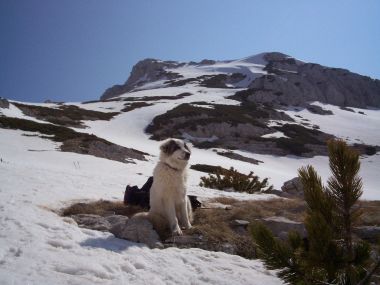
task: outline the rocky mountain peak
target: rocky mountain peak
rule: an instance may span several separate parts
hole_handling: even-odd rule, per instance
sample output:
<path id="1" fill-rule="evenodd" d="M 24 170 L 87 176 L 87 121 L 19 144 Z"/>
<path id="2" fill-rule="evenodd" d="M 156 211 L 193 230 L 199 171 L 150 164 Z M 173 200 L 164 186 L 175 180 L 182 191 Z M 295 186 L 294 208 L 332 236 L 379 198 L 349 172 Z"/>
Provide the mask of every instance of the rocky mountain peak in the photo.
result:
<path id="1" fill-rule="evenodd" d="M 199 62 L 191 62 L 187 63 L 172 61 L 163 61 L 156 59 L 148 58 L 138 62 L 132 69 L 130 76 L 124 84 L 108 88 L 100 98 L 104 100 L 115 97 L 127 92 L 143 89 L 179 86 L 190 84 L 211 88 L 247 88 L 242 99 L 257 103 L 267 103 L 279 105 L 302 105 L 310 101 L 317 101 L 345 107 L 357 107 L 361 108 L 372 107 L 380 107 L 380 80 L 374 79 L 351 72 L 345 69 L 326 67 L 318 64 L 304 62 L 280 52 L 265 52 L 238 60 L 220 61 L 205 59 Z"/>

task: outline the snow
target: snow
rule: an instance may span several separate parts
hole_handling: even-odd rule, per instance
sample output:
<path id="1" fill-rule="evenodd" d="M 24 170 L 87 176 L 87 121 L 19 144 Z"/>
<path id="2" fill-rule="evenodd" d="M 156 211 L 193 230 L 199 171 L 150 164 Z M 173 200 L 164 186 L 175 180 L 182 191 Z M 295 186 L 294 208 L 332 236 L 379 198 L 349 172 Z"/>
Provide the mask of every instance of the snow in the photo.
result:
<path id="1" fill-rule="evenodd" d="M 197 65 L 187 64 L 183 66 L 172 69 L 168 69 L 166 70 L 178 73 L 184 77 L 184 79 L 189 78 L 195 78 L 201 76 L 208 75 L 227 74 L 240 73 L 246 76 L 246 78 L 231 86 L 239 88 L 245 88 L 255 79 L 268 73 L 264 69 L 267 62 L 263 59 L 263 55 L 258 55 L 256 56 L 247 58 L 239 60 L 231 61 L 220 61 L 213 64 L 207 64 Z"/>
<path id="2" fill-rule="evenodd" d="M 127 93 L 123 97 L 166 96 L 174 96 L 188 91 L 194 95 L 176 100 L 158 100 L 154 105 L 134 110 L 117 116 L 110 121 L 91 121 L 85 122 L 89 129 L 80 129 L 76 131 L 89 132 L 123 146 L 135 148 L 154 155 L 152 162 L 153 166 L 157 159 L 157 152 L 160 142 L 150 140 L 144 129 L 148 126 L 155 116 L 162 114 L 180 104 L 184 103 L 201 102 L 217 104 L 239 104 L 239 102 L 224 98 L 235 93 L 237 90 L 198 87 L 194 85 L 185 85 L 187 86 L 156 89 Z M 314 166 L 325 181 L 330 175 L 328 165 L 328 157 L 318 156 L 311 158 L 302 158 L 294 156 L 278 157 L 280 156 L 254 154 L 247 152 L 235 150 L 238 154 L 263 161 L 259 166 L 221 156 L 211 150 L 193 149 L 191 163 L 218 165 L 228 168 L 232 166 L 239 171 L 245 173 L 252 171 L 261 178 L 268 177 L 270 182 L 276 189 L 280 189 L 284 182 L 297 176 L 297 170 L 301 167 L 310 164 Z M 294 115 L 299 115 L 310 120 L 312 124 L 318 124 L 322 131 L 339 135 L 344 134 L 353 138 L 359 137 L 366 142 L 380 145 L 380 137 L 375 130 L 380 124 L 380 110 L 365 110 L 355 109 L 356 112 L 364 111 L 366 115 L 345 111 L 331 105 L 323 105 L 323 109 L 331 109 L 335 115 L 319 115 L 311 113 L 305 109 L 291 109 L 285 112 L 299 123 L 304 121 Z M 380 199 L 380 193 L 377 186 L 378 178 L 380 171 L 380 156 L 361 157 L 361 173 L 364 183 L 363 199 Z M 240 199 L 267 199 L 271 196 L 261 196 L 257 197 L 250 195 L 206 189 L 207 191 L 198 186 L 200 177 L 205 174 L 191 170 L 189 177 L 189 190 L 192 194 L 207 197 L 225 196 Z M 290 122 L 272 120 L 269 125 L 285 124 Z M 279 132 L 266 135 L 280 137 L 285 134 Z"/>
<path id="3" fill-rule="evenodd" d="M 333 111 L 333 115 L 320 115 L 312 113 L 306 109 L 302 108 L 293 108 L 284 112 L 293 118 L 298 123 L 302 122 L 302 119 L 308 119 L 311 123 L 319 126 L 321 131 L 332 134 L 338 137 L 346 140 L 350 143 L 363 143 L 373 145 L 380 145 L 380 136 L 379 132 L 380 122 L 380 110 L 374 109 L 369 109 L 349 108 L 356 112 L 345 111 L 336 106 L 313 101 L 312 104 L 322 107 L 324 109 Z M 365 115 L 358 113 L 362 111 Z M 303 117 L 301 118 L 295 116 L 297 115 Z"/>
<path id="4" fill-rule="evenodd" d="M 235 164 L 238 170 L 248 173 L 252 171 L 261 178 L 269 177 L 269 183 L 273 184 L 275 189 L 280 189 L 284 182 L 297 176 L 297 170 L 302 167 L 308 165 L 312 165 L 317 171 L 322 178 L 322 182 L 326 182 L 331 175 L 329 168 L 328 156 L 317 156 L 310 158 L 303 158 L 289 155 L 280 157 L 281 156 L 264 155 L 235 150 L 234 152 L 241 155 L 259 160 L 264 162 L 257 165 L 253 165 L 248 163 L 240 162 Z M 363 180 L 363 192 L 362 199 L 373 200 L 380 200 L 380 192 L 378 186 L 378 173 L 380 173 L 380 153 L 372 156 L 364 156 L 360 157 L 361 167 L 359 174 Z"/>
<path id="5" fill-rule="evenodd" d="M 173 96 L 187 92 L 193 95 L 181 99 L 173 100 L 164 99 L 152 101 L 153 105 L 133 110 L 116 116 L 109 121 L 84 121 L 88 128 L 84 129 L 76 129 L 76 131 L 91 133 L 117 144 L 138 149 L 153 155 L 148 164 L 151 170 L 157 161 L 158 150 L 160 142 L 150 140 L 148 135 L 144 131 L 154 117 L 163 113 L 183 103 L 205 102 L 211 104 L 227 104 L 236 105 L 240 102 L 225 98 L 234 94 L 237 89 L 224 89 L 200 87 L 192 84 L 179 87 L 173 87 L 139 91 L 123 94 L 121 98 L 126 97 Z M 284 182 L 297 176 L 297 170 L 301 167 L 309 164 L 314 165 L 325 181 L 329 177 L 328 158 L 321 156 L 310 158 L 303 158 L 292 156 L 281 157 L 269 155 L 261 155 L 235 150 L 236 153 L 262 161 L 259 165 L 255 165 L 221 156 L 212 150 L 194 149 L 191 162 L 193 164 L 199 163 L 204 164 L 219 165 L 228 168 L 232 166 L 239 171 L 245 173 L 253 171 L 262 178 L 269 177 L 269 183 L 274 185 L 275 189 L 280 189 Z M 306 109 L 294 108 L 284 111 L 298 123 L 303 123 L 302 119 L 309 119 L 312 125 L 317 124 L 322 131 L 347 139 L 349 143 L 364 142 L 368 144 L 380 145 L 380 137 L 377 132 L 380 125 L 380 110 L 362 109 L 353 108 L 355 113 L 343 110 L 336 106 L 313 102 L 312 104 L 318 105 L 325 109 L 333 111 L 334 115 L 320 115 L 311 113 Z M 364 183 L 363 199 L 380 199 L 380 193 L 377 189 L 378 175 L 380 171 L 380 156 L 361 157 L 361 173 Z M 261 196 L 257 197 L 247 194 L 242 194 L 204 189 L 198 186 L 201 177 L 204 173 L 191 170 L 189 177 L 189 189 L 190 193 L 204 197 L 226 196 L 241 199 L 267 199 L 271 196 Z M 101 110 L 101 108 L 113 108 L 118 111 L 125 103 L 121 101 L 111 101 L 86 104 L 77 103 L 78 107 L 93 110 Z M 8 116 L 19 116 L 29 119 L 33 119 L 24 115 L 15 107 L 11 112 L 1 108 L 0 111 L 6 111 Z M 283 137 L 284 133 L 276 132 L 265 136 Z M 270 126 L 289 122 L 271 120 Z M 202 140 L 212 140 L 216 137 L 198 138 Z M 364 111 L 365 115 L 357 113 Z M 190 135 L 185 134 L 189 140 Z M 300 114 L 301 118 L 295 116 Z"/>
<path id="6" fill-rule="evenodd" d="M 284 132 L 279 131 L 272 133 L 263 135 L 260 137 L 267 138 L 279 138 L 283 137 L 284 138 L 289 138 L 283 133 Z"/>
<path id="7" fill-rule="evenodd" d="M 165 87 L 165 82 L 169 80 L 167 79 L 163 79 L 165 80 L 159 80 L 152 82 L 150 82 L 146 83 L 139 87 L 135 88 L 136 91 L 141 90 L 147 90 L 152 89 Z"/>
<path id="8" fill-rule="evenodd" d="M 3 115 L 9 117 L 24 119 L 41 123 L 47 123 L 47 122 L 40 120 L 37 119 L 33 117 L 25 115 L 21 110 L 11 103 L 9 104 L 9 108 L 0 108 L 0 115 Z"/>
<path id="9" fill-rule="evenodd" d="M 223 89 L 199 87 L 194 85 L 165 88 L 133 92 L 125 94 L 121 97 L 168 96 L 174 96 L 188 91 L 194 95 L 176 100 L 164 100 L 154 101 L 154 105 L 138 109 L 118 115 L 110 121 L 86 121 L 87 129 L 80 129 L 76 131 L 92 133 L 120 145 L 135 148 L 154 155 L 151 160 L 152 169 L 157 160 L 157 152 L 160 142 L 150 140 L 148 135 L 144 131 L 156 115 L 162 114 L 178 105 L 183 103 L 202 102 L 216 104 L 239 104 L 239 102 L 224 98 L 235 93 L 236 89 Z M 262 178 L 269 177 L 269 183 L 273 185 L 275 189 L 280 189 L 284 182 L 297 176 L 297 170 L 301 167 L 310 164 L 314 166 L 325 181 L 330 175 L 328 165 L 328 157 L 318 156 L 311 158 L 302 158 L 294 156 L 281 157 L 270 155 L 261 155 L 237 150 L 233 151 L 244 156 L 253 158 L 264 162 L 257 165 L 232 159 L 218 155 L 214 150 L 193 149 L 191 163 L 218 165 L 228 168 L 233 167 L 244 174 L 253 171 Z M 355 138 L 359 138 L 367 143 L 380 144 L 380 137 L 376 131 L 380 123 L 380 110 L 365 110 L 355 109 L 356 113 L 348 112 L 331 105 L 320 105 L 325 109 L 331 109 L 335 115 L 319 115 L 311 113 L 305 109 L 295 108 L 285 111 L 289 115 L 298 123 L 303 122 L 302 118 L 311 119 L 311 124 L 318 124 L 323 131 L 337 135 L 341 134 Z M 378 178 L 380 171 L 380 156 L 361 157 L 361 173 L 364 183 L 363 199 L 380 199 L 380 193 L 377 186 Z M 251 199 L 268 199 L 272 196 L 261 196 L 205 189 L 198 186 L 201 177 L 204 173 L 190 170 L 189 181 L 189 193 L 203 197 L 212 197 L 223 196 L 246 200 Z M 285 124 L 290 122 L 272 120 L 269 125 Z M 285 135 L 280 131 L 264 136 L 273 136 L 280 137 Z M 363 111 L 367 115 L 360 115 L 358 111 Z M 295 116 L 301 114 L 302 119 Z M 212 138 L 199 138 L 208 140 Z M 353 139 L 349 141 L 358 142 Z"/>
<path id="10" fill-rule="evenodd" d="M 199 249 L 182 249 L 170 248 L 162 250 L 152 250 L 142 245 L 115 238 L 110 234 L 77 227 L 70 218 L 61 218 L 55 211 L 74 201 L 83 201 L 96 199 L 121 200 L 126 183 L 142 185 L 153 168 L 152 162 L 141 162 L 136 165 L 121 163 L 84 155 L 55 151 L 59 144 L 34 136 L 23 136 L 21 131 L 0 129 L 0 155 L 2 159 L 0 166 L 0 239 L 0 283 L 5 285 L 18 284 L 181 284 L 284 284 L 273 273 L 265 269 L 259 260 L 249 260 L 219 252 L 210 252 Z"/>
<path id="11" fill-rule="evenodd" d="M 201 87 L 193 83 L 178 87 L 164 87 L 164 80 L 142 85 L 139 91 L 123 94 L 120 99 L 127 97 L 172 96 L 187 92 L 193 95 L 174 100 L 162 99 L 151 101 L 152 105 L 121 113 L 108 121 L 83 121 L 88 128 L 74 130 L 93 134 L 117 144 L 137 149 L 149 153 L 148 161 L 138 161 L 134 164 L 126 164 L 90 156 L 57 151 L 60 144 L 38 137 L 38 133 L 0 129 L 0 284 L 138 284 L 284 284 L 270 271 L 266 270 L 259 260 L 249 260 L 219 252 L 210 252 L 198 249 L 176 249 L 152 250 L 142 245 L 115 238 L 110 234 L 80 228 L 69 218 L 61 218 L 56 211 L 74 202 L 104 199 L 121 201 L 126 184 L 143 185 L 152 172 L 158 158 L 159 142 L 151 140 L 144 131 L 154 118 L 183 103 L 188 103 L 209 109 L 214 104 L 239 105 L 237 101 L 225 98 L 243 89 L 226 89 Z M 253 172 L 263 178 L 267 176 L 276 189 L 280 189 L 284 182 L 296 176 L 298 168 L 310 164 L 314 166 L 324 181 L 329 177 L 328 158 L 324 156 L 306 158 L 255 154 L 237 150 L 232 152 L 264 162 L 257 165 L 228 158 L 217 154 L 220 149 L 205 150 L 193 148 L 190 164 L 220 165 L 227 168 L 232 167 L 243 173 Z M 284 111 L 298 123 L 303 123 L 302 119 L 308 119 L 311 125 L 318 125 L 321 131 L 333 134 L 352 143 L 362 142 L 367 144 L 380 145 L 379 127 L 380 123 L 380 110 L 351 108 L 356 112 L 345 111 L 335 106 L 313 102 L 313 104 L 332 111 L 335 115 L 319 115 L 300 108 L 290 108 Z M 185 65 L 174 70 L 188 79 L 204 75 L 239 72 L 245 74 L 246 78 L 233 86 L 244 88 L 255 78 L 266 74 L 264 54 L 238 60 L 219 62 L 208 65 Z M 205 200 L 217 197 L 226 197 L 244 200 L 255 200 L 272 199 L 275 195 L 239 193 L 209 189 L 199 186 L 200 178 L 204 173 L 189 169 L 188 192 Z M 380 154 L 361 157 L 361 174 L 364 184 L 363 199 L 379 200 L 378 177 L 380 170 Z M 85 109 L 106 112 L 120 112 L 126 102 L 120 101 L 87 103 L 69 103 Z M 9 109 L 0 109 L 0 115 L 30 120 L 42 123 L 47 123 L 25 115 L 11 102 Z M 275 132 L 262 137 L 286 137 L 282 132 Z M 44 104 L 26 103 L 33 105 L 57 108 L 58 104 Z M 289 122 L 271 120 L 270 126 Z M 209 142 L 217 138 L 213 137 L 197 139 Z M 195 102 L 204 102 L 210 105 L 200 105 Z M 188 139 L 194 139 L 188 134 L 183 135 Z"/>
<path id="12" fill-rule="evenodd" d="M 66 103 L 66 105 L 74 105 L 78 107 L 83 109 L 96 111 L 105 112 L 119 112 L 124 108 L 124 104 L 122 104 L 127 102 L 113 101 L 98 101 L 100 102 L 88 103 L 84 104 L 75 102 L 71 103 Z"/>
<path id="13" fill-rule="evenodd" d="M 92 133 L 98 136 L 106 139 L 117 144 L 142 150 L 149 153 L 155 153 L 158 148 L 159 142 L 149 140 L 149 135 L 144 132 L 145 128 L 150 124 L 153 118 L 183 103 L 187 103 L 203 101 L 219 104 L 226 104 L 235 105 L 239 102 L 224 97 L 232 95 L 237 91 L 226 89 L 212 89 L 212 92 L 208 91 L 208 88 L 200 87 L 196 89 L 190 85 L 190 86 L 166 88 L 140 91 L 125 94 L 121 97 L 136 97 L 138 98 L 148 96 L 174 96 L 182 93 L 189 92 L 194 95 L 175 100 L 161 100 L 153 102 L 153 105 L 136 109 L 132 111 L 123 113 L 115 117 L 109 121 L 86 121 L 85 124 L 90 128 L 84 129 L 75 129 L 78 131 Z"/>

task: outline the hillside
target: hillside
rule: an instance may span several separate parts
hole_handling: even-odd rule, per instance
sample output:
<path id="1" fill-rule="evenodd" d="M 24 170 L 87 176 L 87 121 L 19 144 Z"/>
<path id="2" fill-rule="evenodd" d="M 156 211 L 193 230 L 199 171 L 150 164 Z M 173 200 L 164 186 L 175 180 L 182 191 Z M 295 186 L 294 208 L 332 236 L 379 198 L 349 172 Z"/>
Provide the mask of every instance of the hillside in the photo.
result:
<path id="1" fill-rule="evenodd" d="M 380 85 L 379 81 L 343 70 L 304 62 L 280 53 L 265 53 L 238 60 L 226 61 L 207 61 L 184 63 L 148 59 L 135 64 L 127 83 L 109 88 L 99 100 L 86 102 L 44 103 L 39 104 L 0 99 L 0 198 L 0 276 L 7 276 L 7 284 L 53 284 L 58 278 L 61 284 L 119 284 L 123 282 L 169 284 L 180 283 L 191 284 L 283 284 L 272 272 L 265 270 L 261 262 L 219 252 L 210 252 L 198 249 L 149 249 L 143 245 L 117 239 L 108 233 L 79 228 L 70 219 L 59 217 L 59 210 L 73 203 L 100 200 L 121 201 L 126 184 L 141 186 L 151 174 L 157 160 L 160 141 L 168 137 L 182 138 L 194 144 L 190 165 L 205 164 L 213 166 L 233 167 L 243 173 L 253 172 L 263 178 L 267 177 L 277 191 L 287 181 L 296 176 L 299 167 L 312 163 L 325 180 L 329 176 L 326 140 L 340 137 L 361 153 L 361 173 L 364 184 L 363 199 L 380 200 L 378 185 L 380 169 Z M 189 169 L 188 192 L 205 201 L 216 197 L 233 198 L 239 200 L 268 200 L 279 196 L 264 193 L 252 194 L 215 190 L 199 186 L 200 178 L 204 173 Z"/>

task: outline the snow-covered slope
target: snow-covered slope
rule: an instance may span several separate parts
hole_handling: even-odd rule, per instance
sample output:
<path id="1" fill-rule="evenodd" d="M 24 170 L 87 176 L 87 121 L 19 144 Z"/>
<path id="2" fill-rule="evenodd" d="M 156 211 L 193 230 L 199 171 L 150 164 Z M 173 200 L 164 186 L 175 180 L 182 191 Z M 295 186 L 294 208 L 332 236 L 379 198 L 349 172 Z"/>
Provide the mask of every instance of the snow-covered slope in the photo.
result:
<path id="1" fill-rule="evenodd" d="M 203 110 L 213 110 L 218 106 L 227 106 L 226 113 L 230 108 L 242 106 L 245 101 L 263 94 L 246 94 L 242 97 L 230 97 L 240 91 L 244 92 L 257 80 L 272 76 L 265 53 L 240 60 L 181 64 L 173 62 L 146 61 L 155 65 L 145 70 L 144 64 L 139 66 L 136 75 L 147 73 L 147 76 L 132 78 L 129 83 L 133 88 L 107 100 L 81 103 L 76 102 L 63 104 L 74 105 L 82 109 L 108 113 L 117 112 L 111 120 L 89 120 L 83 117 L 80 125 L 70 126 L 76 132 L 93 134 L 112 143 L 149 153 L 147 161 L 134 160 L 135 164 L 128 164 L 81 154 L 59 151 L 59 143 L 38 137 L 38 133 L 7 129 L 0 128 L 0 284 L 119 284 L 123 283 L 144 284 L 150 283 L 165 284 L 283 284 L 272 272 L 268 272 L 259 261 L 195 249 L 180 249 L 151 250 L 141 245 L 117 239 L 108 234 L 80 228 L 53 212 L 75 201 L 101 199 L 121 201 L 126 184 L 142 185 L 151 174 L 157 160 L 160 141 L 152 139 L 145 129 L 158 117 L 184 104 Z M 294 106 L 274 105 L 259 122 L 263 132 L 247 137 L 248 144 L 255 139 L 274 145 L 277 139 L 291 139 L 285 129 L 276 129 L 276 126 L 294 124 L 308 130 L 316 128 L 325 133 L 345 140 L 350 144 L 360 143 L 365 150 L 367 146 L 372 154 L 361 156 L 361 173 L 364 184 L 363 199 L 380 200 L 380 192 L 378 187 L 380 168 L 380 156 L 377 148 L 380 144 L 380 110 L 374 108 L 362 109 L 357 108 L 343 109 L 335 105 L 311 101 L 304 105 Z M 276 189 L 280 189 L 284 182 L 296 176 L 299 167 L 309 164 L 314 165 L 324 180 L 329 176 L 328 159 L 318 144 L 314 155 L 307 156 L 282 155 L 264 151 L 259 154 L 248 147 L 240 149 L 229 148 L 235 154 L 260 161 L 259 165 L 218 155 L 228 149 L 222 145 L 205 148 L 194 147 L 190 164 L 220 165 L 227 168 L 231 166 L 245 173 L 253 172 L 263 178 L 267 176 Z M 265 194 L 245 194 L 208 189 L 199 186 L 200 177 L 205 174 L 189 169 L 188 192 L 204 199 L 222 196 L 245 200 L 268 199 L 276 196 Z M 220 132 L 236 127 L 236 140 L 242 140 L 245 123 L 240 126 L 212 119 L 219 124 L 205 136 L 182 132 L 182 138 L 195 142 L 212 142 L 219 138 L 213 134 L 214 130 Z M 24 113 L 16 106 L 17 102 L 10 101 L 9 108 L 0 108 L 0 116 L 23 119 L 37 123 L 60 124 L 50 117 L 37 116 L 34 112 Z M 281 71 L 292 75 L 294 64 L 302 66 L 302 62 L 276 53 L 286 68 Z M 309 106 L 317 106 L 332 113 L 323 115 L 310 111 Z M 51 103 L 32 105 L 60 109 L 62 105 Z M 250 116 L 267 110 L 264 103 L 262 110 L 253 106 Z M 164 66 L 166 74 L 157 74 L 154 66 Z M 207 119 L 208 112 L 198 114 Z M 244 121 L 245 115 L 238 119 Z"/>
<path id="2" fill-rule="evenodd" d="M 121 163 L 79 154 L 63 153 L 56 150 L 57 144 L 38 137 L 24 136 L 34 134 L 18 131 L 0 129 L 0 152 L 1 156 L 0 173 L 0 285 L 34 284 L 38 285 L 63 284 L 250 284 L 284 284 L 273 273 L 265 270 L 261 262 L 217 252 L 210 252 L 198 249 L 176 249 L 152 250 L 142 245 L 114 238 L 111 234 L 79 228 L 68 219 L 63 219 L 53 211 L 75 201 L 94 199 L 120 200 L 126 183 L 143 184 L 153 165 L 149 161 L 136 165 Z"/>

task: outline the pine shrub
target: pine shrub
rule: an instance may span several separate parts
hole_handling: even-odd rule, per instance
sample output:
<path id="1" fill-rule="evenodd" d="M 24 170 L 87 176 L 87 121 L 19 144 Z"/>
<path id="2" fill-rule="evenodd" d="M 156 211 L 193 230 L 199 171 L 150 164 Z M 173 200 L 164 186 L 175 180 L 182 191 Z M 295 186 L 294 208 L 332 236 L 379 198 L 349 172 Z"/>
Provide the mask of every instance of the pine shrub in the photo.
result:
<path id="1" fill-rule="evenodd" d="M 303 239 L 296 233 L 289 234 L 287 241 L 282 241 L 275 239 L 270 231 L 264 225 L 255 225 L 251 227 L 251 233 L 258 247 L 259 255 L 269 269 L 279 269 L 279 277 L 292 284 L 368 284 L 374 270 L 366 270 L 366 268 L 371 267 L 376 269 L 379 265 L 379 258 L 373 261 L 370 257 L 370 248 L 369 244 L 358 239 L 354 240 L 352 232 L 354 226 L 361 214 L 357 203 L 362 193 L 362 180 L 358 174 L 360 167 L 359 154 L 341 141 L 332 140 L 328 142 L 329 158 L 329 164 L 332 175 L 324 186 L 320 177 L 312 166 L 302 167 L 299 171 L 299 176 L 303 184 L 305 200 L 307 205 L 306 216 L 304 221 L 307 233 L 307 237 Z"/>
<path id="2" fill-rule="evenodd" d="M 263 191 L 268 191 L 273 189 L 272 185 L 268 186 L 268 178 L 264 178 L 261 182 L 258 176 L 251 172 L 247 175 L 239 172 L 232 167 L 228 170 L 221 168 L 216 171 L 215 174 L 209 174 L 208 177 L 201 177 L 200 186 L 210 188 L 221 190 L 233 190 L 238 192 L 255 193 Z"/>

